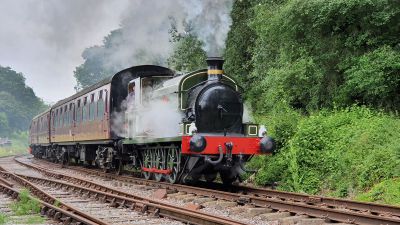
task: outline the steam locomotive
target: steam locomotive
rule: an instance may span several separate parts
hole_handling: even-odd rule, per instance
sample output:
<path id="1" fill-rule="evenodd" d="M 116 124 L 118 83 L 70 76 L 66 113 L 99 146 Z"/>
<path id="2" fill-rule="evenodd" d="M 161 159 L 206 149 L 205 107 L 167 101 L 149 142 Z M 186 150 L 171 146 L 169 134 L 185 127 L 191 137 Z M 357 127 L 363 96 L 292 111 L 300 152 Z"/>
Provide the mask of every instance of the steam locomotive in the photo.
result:
<path id="1" fill-rule="evenodd" d="M 218 57 L 207 58 L 208 68 L 185 74 L 178 74 L 167 68 L 152 65 L 136 66 L 120 71 L 113 76 L 58 102 L 49 109 L 33 118 L 30 128 L 30 151 L 35 157 L 65 164 L 72 163 L 89 166 L 97 166 L 106 171 L 114 171 L 118 173 L 128 167 L 140 172 L 145 179 L 165 180 L 172 183 L 194 181 L 204 178 L 207 182 L 213 182 L 219 174 L 222 181 L 226 184 L 230 184 L 238 179 L 240 174 L 244 172 L 244 165 L 252 156 L 260 154 L 272 154 L 275 149 L 274 140 L 268 136 L 264 126 L 252 123 L 243 123 L 243 104 L 241 89 L 235 80 L 223 73 L 223 59 Z"/>

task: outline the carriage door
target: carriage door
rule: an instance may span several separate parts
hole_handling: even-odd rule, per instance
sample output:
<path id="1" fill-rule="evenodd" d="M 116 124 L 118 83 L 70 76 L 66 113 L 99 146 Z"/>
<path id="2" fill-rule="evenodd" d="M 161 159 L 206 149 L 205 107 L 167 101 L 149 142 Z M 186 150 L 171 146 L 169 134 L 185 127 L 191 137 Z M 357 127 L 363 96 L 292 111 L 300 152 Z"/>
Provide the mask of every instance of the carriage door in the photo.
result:
<path id="1" fill-rule="evenodd" d="M 140 125 L 139 122 L 140 121 L 138 113 L 137 113 L 140 108 L 140 94 L 141 96 L 140 88 L 140 84 L 141 82 L 140 77 L 129 82 L 128 87 L 128 95 L 126 101 L 125 123 L 125 127 L 126 135 L 127 137 L 131 137 L 138 136 L 139 130 Z"/>

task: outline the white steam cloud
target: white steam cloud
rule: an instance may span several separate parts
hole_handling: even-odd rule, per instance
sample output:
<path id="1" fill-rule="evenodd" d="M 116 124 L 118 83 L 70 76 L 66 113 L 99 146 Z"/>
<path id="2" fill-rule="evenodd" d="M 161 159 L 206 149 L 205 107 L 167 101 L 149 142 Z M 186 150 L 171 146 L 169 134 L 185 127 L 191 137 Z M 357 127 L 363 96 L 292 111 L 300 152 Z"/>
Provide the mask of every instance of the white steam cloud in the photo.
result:
<path id="1" fill-rule="evenodd" d="M 196 34 L 205 44 L 205 50 L 209 56 L 221 56 L 225 45 L 225 41 L 232 21 L 231 22 L 230 12 L 232 7 L 233 1 L 229 0 L 206 0 L 202 1 L 196 0 L 191 0 L 182 2 L 186 13 L 186 20 L 192 24 Z"/>
<path id="2" fill-rule="evenodd" d="M 232 0 L 171 0 L 167 1 L 151 0 L 137 0 L 130 3 L 121 23 L 121 29 L 116 30 L 109 41 L 108 46 L 103 47 L 95 46 L 87 51 L 83 54 L 84 58 L 93 58 L 93 56 L 100 58 L 104 56 L 103 66 L 108 70 L 115 71 L 134 65 L 143 64 L 150 64 L 165 65 L 166 60 L 171 52 L 172 48 L 169 31 L 171 23 L 171 18 L 177 21 L 178 32 L 184 32 L 183 22 L 191 24 L 193 31 L 204 44 L 204 49 L 209 56 L 221 56 L 225 45 L 225 40 L 231 24 L 230 12 L 232 5 Z"/>
<path id="3" fill-rule="evenodd" d="M 251 104 L 248 102 L 244 102 L 243 107 L 244 105 L 243 114 L 243 123 L 249 123 L 254 122 L 254 119 L 253 118 Z"/>
<path id="4" fill-rule="evenodd" d="M 176 96 L 162 99 L 158 98 L 152 98 L 152 94 L 151 90 L 147 90 L 142 97 L 147 96 L 145 101 L 142 101 L 142 104 L 134 104 L 138 100 L 131 96 L 128 96 L 122 103 L 124 111 L 113 113 L 112 117 L 114 122 L 112 125 L 113 132 L 120 136 L 132 138 L 149 137 L 155 138 L 168 137 L 174 137 L 179 135 L 180 131 L 179 123 L 182 123 L 183 114 L 179 111 L 178 104 L 178 97 Z"/>

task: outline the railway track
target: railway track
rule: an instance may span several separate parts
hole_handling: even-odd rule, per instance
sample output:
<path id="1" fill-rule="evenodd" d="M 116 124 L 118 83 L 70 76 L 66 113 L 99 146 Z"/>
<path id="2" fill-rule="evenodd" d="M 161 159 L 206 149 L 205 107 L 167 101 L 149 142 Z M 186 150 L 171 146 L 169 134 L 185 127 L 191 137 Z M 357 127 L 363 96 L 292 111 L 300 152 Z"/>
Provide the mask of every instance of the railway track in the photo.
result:
<path id="1" fill-rule="evenodd" d="M 72 209 L 68 208 L 61 208 L 43 201 L 39 201 L 40 206 L 41 204 L 41 214 L 44 215 L 57 222 L 62 222 L 63 225 L 79 225 L 81 224 L 92 225 L 98 224 L 85 218 L 75 214 L 75 213 Z M 10 196 L 14 199 L 18 198 L 19 194 L 19 191 L 2 183 L 0 183 L 0 192 L 1 192 Z"/>
<path id="2" fill-rule="evenodd" d="M 84 180 L 49 171 L 49 169 L 39 167 L 32 164 L 23 163 L 23 165 L 34 169 L 50 178 L 29 175 L 15 174 L 4 171 L 0 173 L 6 174 L 31 189 L 34 194 L 47 201 L 53 204 L 67 205 L 75 209 L 81 209 L 86 206 L 74 207 L 63 202 L 62 196 L 78 193 L 73 199 L 82 198 L 78 201 L 93 199 L 109 205 L 108 209 L 123 209 L 131 212 L 136 211 L 140 214 L 144 214 L 154 218 L 162 217 L 163 218 L 170 218 L 176 221 L 180 221 L 191 224 L 227 224 L 238 225 L 245 224 L 228 218 L 213 215 L 199 211 L 188 209 L 162 202 L 123 192 L 104 186 L 95 185 L 92 183 L 88 183 Z M 112 220 L 112 223 L 105 223 L 106 219 L 92 216 L 94 220 L 97 219 L 96 224 L 118 224 L 117 219 Z M 160 221 L 155 224 L 172 224 L 167 221 Z M 82 216 L 89 213 L 80 211 L 76 213 Z M 127 218 L 127 215 L 120 215 L 113 218 Z M 151 221 L 143 224 L 151 224 Z M 123 224 L 130 224 L 125 222 Z"/>
<path id="3" fill-rule="evenodd" d="M 118 181 L 122 183 L 127 183 L 143 185 L 166 189 L 170 192 L 177 192 L 188 196 L 192 195 L 212 198 L 216 201 L 222 200 L 226 201 L 235 202 L 242 205 L 249 204 L 257 207 L 270 209 L 281 212 L 288 212 L 292 215 L 305 215 L 330 221 L 358 224 L 400 224 L 400 207 L 370 203 L 358 202 L 354 201 L 301 194 L 249 187 L 245 186 L 235 186 L 228 191 L 222 186 L 213 188 L 220 190 L 212 190 L 204 188 L 166 183 L 125 176 L 119 176 L 111 174 L 106 174 L 97 170 L 81 168 L 72 168 L 73 170 Z M 259 210 L 261 213 L 266 211 Z"/>

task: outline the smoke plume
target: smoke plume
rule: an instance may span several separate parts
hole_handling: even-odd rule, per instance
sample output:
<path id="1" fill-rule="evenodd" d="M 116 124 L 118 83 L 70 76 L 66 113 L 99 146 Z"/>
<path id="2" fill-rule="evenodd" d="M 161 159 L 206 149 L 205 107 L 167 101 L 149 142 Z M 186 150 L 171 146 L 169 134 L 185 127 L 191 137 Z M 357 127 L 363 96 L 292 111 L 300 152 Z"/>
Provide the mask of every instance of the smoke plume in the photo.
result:
<path id="1" fill-rule="evenodd" d="M 135 104 L 139 99 L 129 95 L 122 103 L 123 112 L 114 112 L 112 116 L 114 122 L 112 125 L 113 132 L 120 136 L 132 138 L 144 137 L 149 138 L 174 137 L 179 135 L 180 131 L 179 123 L 181 123 L 183 116 L 178 107 L 178 96 L 169 96 L 163 99 L 157 98 L 152 98 L 152 89 L 147 89 L 142 95 L 142 104 Z"/>
<path id="2" fill-rule="evenodd" d="M 230 12 L 232 5 L 232 0 L 221 0 L 217 1 L 213 0 L 204 0 L 200 1 L 196 0 L 190 0 L 188 1 L 183 1 L 183 7 L 186 13 L 185 20 L 193 25 L 195 32 L 199 39 L 205 43 L 205 50 L 209 56 L 221 56 L 223 51 L 227 34 L 230 28 L 231 22 Z"/>
<path id="3" fill-rule="evenodd" d="M 185 33 L 183 23 L 191 24 L 193 31 L 204 44 L 204 49 L 209 56 L 217 56 L 221 55 L 224 48 L 225 40 L 231 24 L 230 12 L 232 4 L 232 0 L 221 0 L 217 1 L 209 0 L 172 0 L 168 1 L 148 0 L 138 0 L 130 2 L 124 15 L 119 29 L 113 31 L 106 37 L 102 46 L 94 46 L 86 50 L 83 55 L 86 61 L 93 62 L 100 61 L 95 66 L 100 66 L 110 74 L 114 73 L 122 69 L 133 65 L 150 64 L 165 65 L 166 61 L 172 50 L 169 31 L 171 27 L 171 17 L 177 22 L 177 28 L 179 33 Z"/>

